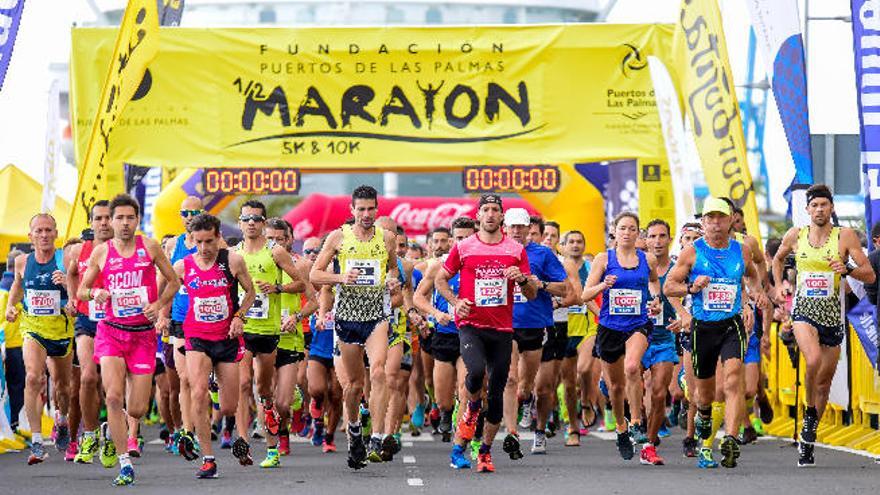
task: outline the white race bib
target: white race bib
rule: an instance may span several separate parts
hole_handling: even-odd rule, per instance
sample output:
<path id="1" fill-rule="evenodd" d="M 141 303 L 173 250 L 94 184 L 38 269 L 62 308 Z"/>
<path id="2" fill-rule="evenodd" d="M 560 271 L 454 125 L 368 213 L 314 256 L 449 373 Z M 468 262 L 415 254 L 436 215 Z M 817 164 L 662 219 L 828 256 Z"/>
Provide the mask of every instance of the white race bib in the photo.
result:
<path id="1" fill-rule="evenodd" d="M 192 302 L 195 320 L 201 323 L 211 323 L 225 320 L 229 318 L 229 307 L 225 296 L 203 298 L 197 297 Z"/>
<path id="2" fill-rule="evenodd" d="M 261 319 L 268 319 L 269 315 L 269 308 L 270 304 L 268 295 L 261 292 L 256 292 L 256 297 L 253 304 L 246 314 L 246 318 Z M 244 297 L 244 292 L 240 296 L 240 304 Z"/>
<path id="3" fill-rule="evenodd" d="M 514 293 L 513 295 L 515 304 L 520 304 L 528 302 L 527 298 L 523 294 L 520 286 L 517 283 L 514 287 Z"/>
<path id="4" fill-rule="evenodd" d="M 834 272 L 807 272 L 802 275 L 801 296 L 808 298 L 828 298 L 833 295 L 834 279 Z"/>
<path id="5" fill-rule="evenodd" d="M 115 289 L 111 290 L 111 309 L 114 317 L 121 318 L 135 316 L 143 314 L 145 307 L 149 304 L 146 286 L 126 289 Z"/>
<path id="6" fill-rule="evenodd" d="M 663 327 L 665 323 L 664 320 L 664 305 L 661 301 L 659 313 L 652 317 L 652 322 L 654 326 Z"/>
<path id="7" fill-rule="evenodd" d="M 475 305 L 479 307 L 494 307 L 507 305 L 507 280 L 503 278 L 477 278 L 475 281 Z"/>
<path id="8" fill-rule="evenodd" d="M 26 289 L 26 297 L 28 309 L 28 313 L 32 316 L 60 316 L 61 290 L 46 290 Z"/>
<path id="9" fill-rule="evenodd" d="M 355 269 L 360 271 L 353 285 L 362 286 L 378 286 L 380 278 L 380 261 L 369 259 L 347 259 L 346 264 L 345 271 L 348 272 Z"/>
<path id="10" fill-rule="evenodd" d="M 96 322 L 102 320 L 106 317 L 106 313 L 104 305 L 99 306 L 94 299 L 88 301 L 89 315 L 89 320 Z"/>
<path id="11" fill-rule="evenodd" d="M 737 286 L 733 284 L 715 283 L 711 283 L 702 291 L 703 303 L 703 311 L 732 312 L 735 304 L 737 291 Z"/>
<path id="12" fill-rule="evenodd" d="M 586 312 L 586 305 L 574 305 L 568 307 L 568 314 L 585 314 Z"/>
<path id="13" fill-rule="evenodd" d="M 641 314 L 642 292 L 638 290 L 628 289 L 609 289 L 609 315 L 623 315 L 636 316 Z"/>

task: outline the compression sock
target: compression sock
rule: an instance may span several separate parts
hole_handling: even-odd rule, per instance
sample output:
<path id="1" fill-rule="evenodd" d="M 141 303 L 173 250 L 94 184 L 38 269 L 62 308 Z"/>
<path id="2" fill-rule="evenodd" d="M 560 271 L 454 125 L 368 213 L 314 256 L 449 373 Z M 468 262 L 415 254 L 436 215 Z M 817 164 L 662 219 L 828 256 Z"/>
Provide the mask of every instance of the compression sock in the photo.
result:
<path id="1" fill-rule="evenodd" d="M 704 448 L 712 448 L 714 440 L 724 420 L 725 410 L 725 402 L 712 402 L 712 414 L 711 412 L 712 423 L 711 434 L 709 438 L 703 441 Z"/>

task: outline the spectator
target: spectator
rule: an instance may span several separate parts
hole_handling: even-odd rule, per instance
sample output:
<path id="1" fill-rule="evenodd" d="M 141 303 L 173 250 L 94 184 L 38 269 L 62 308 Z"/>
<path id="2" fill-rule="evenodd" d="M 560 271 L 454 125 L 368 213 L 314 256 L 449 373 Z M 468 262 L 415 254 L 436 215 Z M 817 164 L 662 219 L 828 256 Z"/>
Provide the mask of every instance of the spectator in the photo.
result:
<path id="1" fill-rule="evenodd" d="M 6 380 L 11 414 L 9 420 L 10 425 L 13 430 L 18 430 L 19 416 L 24 403 L 25 370 L 22 349 L 22 338 L 19 328 L 20 320 L 9 324 L 4 317 L 0 323 L 0 328 L 5 336 L 6 356 L 4 363 L 4 369 Z M 9 291 L 14 277 L 11 269 L 15 264 L 15 258 L 24 253 L 14 248 L 8 255 L 7 268 L 0 281 L 0 313 L 5 314 Z"/>

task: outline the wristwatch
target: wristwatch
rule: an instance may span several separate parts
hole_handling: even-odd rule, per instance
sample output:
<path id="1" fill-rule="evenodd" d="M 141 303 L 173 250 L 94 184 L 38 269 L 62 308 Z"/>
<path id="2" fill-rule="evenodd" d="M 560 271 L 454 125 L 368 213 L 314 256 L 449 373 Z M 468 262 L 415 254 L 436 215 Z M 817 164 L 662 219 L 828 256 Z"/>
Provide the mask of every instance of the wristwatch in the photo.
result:
<path id="1" fill-rule="evenodd" d="M 523 287 L 528 284 L 528 278 L 526 277 L 524 277 L 522 281 L 517 281 L 516 283 L 521 287 Z"/>
<path id="2" fill-rule="evenodd" d="M 245 315 L 246 314 L 241 311 L 237 311 L 233 316 L 233 318 L 239 318 L 245 324 L 247 323 L 247 319 Z"/>
<path id="3" fill-rule="evenodd" d="M 546 291 L 549 284 L 549 283 L 545 281 L 541 281 L 541 288 Z"/>

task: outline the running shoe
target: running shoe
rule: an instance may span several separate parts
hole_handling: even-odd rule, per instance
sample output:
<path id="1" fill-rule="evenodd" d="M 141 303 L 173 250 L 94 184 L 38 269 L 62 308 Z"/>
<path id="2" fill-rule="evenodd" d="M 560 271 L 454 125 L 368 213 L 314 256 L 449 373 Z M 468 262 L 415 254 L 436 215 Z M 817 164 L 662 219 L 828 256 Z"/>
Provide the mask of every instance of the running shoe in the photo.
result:
<path id="1" fill-rule="evenodd" d="M 367 466 L 367 453 L 362 434 L 357 433 L 353 433 L 349 427 L 348 438 L 349 443 L 348 466 L 353 469 L 361 469 Z"/>
<path id="2" fill-rule="evenodd" d="M 322 445 L 325 436 L 323 419 L 314 421 L 314 432 L 311 439 L 312 446 L 318 447 Z"/>
<path id="3" fill-rule="evenodd" d="M 706 440 L 711 436 L 712 422 L 711 417 L 704 418 L 698 411 L 694 419 L 696 438 Z"/>
<path id="4" fill-rule="evenodd" d="M 629 432 L 631 437 L 634 444 L 644 444 L 648 442 L 646 434 L 641 430 L 640 425 L 631 425 L 629 428 Z"/>
<path id="5" fill-rule="evenodd" d="M 478 457 L 477 472 L 495 473 L 495 469 L 490 451 L 485 453 L 480 453 Z"/>
<path id="6" fill-rule="evenodd" d="M 450 466 L 454 469 L 471 469 L 471 462 L 465 455 L 464 447 L 457 444 L 453 446 L 452 451 L 450 455 Z"/>
<path id="7" fill-rule="evenodd" d="M 697 440 L 692 437 L 687 437 L 682 440 L 682 446 L 683 456 L 689 458 L 697 457 L 697 450 L 698 444 Z"/>
<path id="8" fill-rule="evenodd" d="M 180 437 L 180 430 L 175 430 L 170 438 L 171 442 L 171 448 L 170 453 L 173 455 L 179 455 L 178 444 Z"/>
<path id="9" fill-rule="evenodd" d="M 138 442 L 136 438 L 129 437 L 127 443 L 127 451 L 130 457 L 135 458 L 139 458 L 141 454 L 138 448 Z"/>
<path id="10" fill-rule="evenodd" d="M 452 436 L 452 411 L 442 411 L 440 416 L 440 420 L 438 429 L 441 435 L 441 441 L 447 443 L 451 442 Z"/>
<path id="11" fill-rule="evenodd" d="M 110 437 L 109 428 L 106 422 L 101 425 L 101 431 L 102 443 L 99 455 L 102 465 L 106 468 L 113 468 L 118 461 L 117 451 L 115 445 Z"/>
<path id="12" fill-rule="evenodd" d="M 65 461 L 69 462 L 73 462 L 78 454 L 78 441 L 71 441 L 69 444 L 64 457 Z"/>
<path id="13" fill-rule="evenodd" d="M 726 468 L 733 468 L 737 466 L 737 460 L 740 455 L 740 448 L 736 438 L 731 435 L 725 435 L 720 444 L 720 448 L 722 455 L 721 465 Z"/>
<path id="14" fill-rule="evenodd" d="M 687 430 L 689 405 L 687 401 L 683 399 L 681 406 L 678 417 L 678 423 L 681 429 Z"/>
<path id="15" fill-rule="evenodd" d="M 196 451 L 196 447 L 191 433 L 186 430 L 182 430 L 178 440 L 177 447 L 178 452 L 188 461 L 193 461 L 198 458 L 198 454 Z"/>
<path id="16" fill-rule="evenodd" d="M 372 432 L 372 428 L 370 411 L 365 406 L 362 402 L 360 405 L 360 419 L 362 436 L 367 439 L 371 436 Z"/>
<path id="17" fill-rule="evenodd" d="M 580 447 L 580 433 L 577 431 L 573 431 L 569 430 L 566 435 L 566 439 L 565 444 L 566 447 Z"/>
<path id="18" fill-rule="evenodd" d="M 760 421 L 765 424 L 769 424 L 773 422 L 774 418 L 774 412 L 770 403 L 768 399 L 765 395 L 759 395 L 756 400 L 759 407 L 759 411 Z"/>
<path id="19" fill-rule="evenodd" d="M 264 418 L 263 422 L 267 433 L 273 436 L 277 436 L 280 428 L 280 417 L 273 405 L 268 403 L 264 405 Z"/>
<path id="20" fill-rule="evenodd" d="M 741 441 L 743 445 L 751 444 L 757 441 L 758 437 L 757 431 L 750 425 L 742 430 Z"/>
<path id="21" fill-rule="evenodd" d="M 285 434 L 281 434 L 278 439 L 278 445 L 277 449 L 279 454 L 282 456 L 286 456 L 290 455 L 290 440 L 289 435 Z"/>
<path id="22" fill-rule="evenodd" d="M 521 447 L 518 435 L 514 433 L 508 433 L 504 439 L 503 444 L 503 451 L 508 454 L 511 460 L 516 460 L 520 459 L 524 456 L 521 450 Z"/>
<path id="23" fill-rule="evenodd" d="M 248 443 L 243 437 L 238 437 L 232 445 L 232 453 L 242 466 L 248 466 L 253 464 L 253 459 L 250 452 L 250 448 Z"/>
<path id="24" fill-rule="evenodd" d="M 266 458 L 258 465 L 262 468 L 275 468 L 280 466 L 280 456 L 279 452 L 277 448 L 268 448 L 267 451 Z"/>
<path id="25" fill-rule="evenodd" d="M 204 460 L 202 466 L 198 470 L 196 474 L 196 478 L 201 479 L 214 479 L 218 478 L 216 461 L 212 460 Z"/>
<path id="26" fill-rule="evenodd" d="M 617 423 L 612 408 L 606 407 L 604 414 L 604 427 L 603 431 L 610 432 L 615 431 Z"/>
<path id="27" fill-rule="evenodd" d="M 662 424 L 658 431 L 658 436 L 661 438 L 666 438 L 672 435 L 669 429 L 666 424 Z"/>
<path id="28" fill-rule="evenodd" d="M 411 424 L 417 428 L 421 428 L 424 424 L 425 420 L 425 408 L 423 404 L 419 402 L 414 409 L 411 419 Z"/>
<path id="29" fill-rule="evenodd" d="M 634 455 L 634 445 L 629 430 L 625 430 L 622 432 L 617 432 L 616 444 L 621 457 L 625 460 L 630 460 Z"/>
<path id="30" fill-rule="evenodd" d="M 401 445 L 393 435 L 388 435 L 381 441 L 379 452 L 382 462 L 391 462 L 395 454 L 400 451 Z"/>
<path id="31" fill-rule="evenodd" d="M 800 468 L 807 468 L 815 466 L 814 451 L 814 446 L 815 445 L 803 442 L 799 442 L 798 447 L 799 457 L 797 466 Z"/>
<path id="32" fill-rule="evenodd" d="M 378 463 L 383 462 L 382 453 L 382 446 L 383 442 L 381 439 L 374 437 L 370 437 L 369 441 L 368 452 L 367 456 L 369 461 L 373 463 Z"/>
<path id="33" fill-rule="evenodd" d="M 27 461 L 27 465 L 33 465 L 41 463 L 48 458 L 48 454 L 45 450 L 42 443 L 38 442 L 34 442 L 31 446 L 31 453 Z"/>
<path id="34" fill-rule="evenodd" d="M 230 449 L 232 446 L 232 436 L 231 432 L 223 430 L 221 438 L 220 445 L 220 449 Z"/>
<path id="35" fill-rule="evenodd" d="M 55 432 L 55 446 L 58 451 L 63 453 L 66 452 L 71 442 L 71 430 L 66 420 L 64 421 L 56 421 Z"/>
<path id="36" fill-rule="evenodd" d="M 441 414 L 438 407 L 435 403 L 431 409 L 429 415 L 429 420 L 433 430 L 432 434 L 436 435 L 441 433 L 439 431 L 439 426 L 441 418 Z"/>
<path id="37" fill-rule="evenodd" d="M 92 464 L 94 456 L 98 451 L 99 444 L 96 431 L 92 435 L 82 435 L 79 447 L 79 451 L 74 460 L 74 462 L 84 464 Z"/>
<path id="38" fill-rule="evenodd" d="M 471 411 L 469 407 L 465 407 L 465 413 L 459 415 L 459 420 L 457 426 L 458 432 L 462 439 L 467 440 L 471 440 L 475 434 L 477 422 L 479 417 L 479 410 Z"/>
<path id="39" fill-rule="evenodd" d="M 115 486 L 125 486 L 133 484 L 135 480 L 135 475 L 134 470 L 132 466 L 126 466 L 121 468 L 119 475 L 113 480 L 112 484 Z"/>
<path id="40" fill-rule="evenodd" d="M 529 402 L 523 403 L 522 408 L 521 406 L 522 411 L 520 420 L 518 424 L 519 428 L 526 431 L 530 429 L 532 425 L 532 404 L 530 400 Z"/>
<path id="41" fill-rule="evenodd" d="M 311 436 L 312 432 L 313 424 L 313 420 L 309 414 L 303 414 L 303 426 L 297 434 L 301 438 L 307 438 Z"/>
<path id="42" fill-rule="evenodd" d="M 329 437 L 325 437 L 323 441 L 322 450 L 323 453 L 333 453 L 337 451 L 335 444 L 334 439 Z"/>
<path id="43" fill-rule="evenodd" d="M 758 437 L 762 437 L 765 436 L 765 433 L 763 425 L 764 424 L 760 418 L 753 418 L 752 422 L 752 426 L 755 430 Z"/>
<path id="44" fill-rule="evenodd" d="M 642 448 L 640 454 L 640 463 L 644 465 L 653 465 L 657 466 L 664 465 L 664 460 L 656 452 L 656 448 L 653 444 L 647 443 Z"/>
<path id="45" fill-rule="evenodd" d="M 470 443 L 471 456 L 471 460 L 474 461 L 478 460 L 480 445 L 481 447 L 481 441 L 479 440 L 472 440 Z"/>
<path id="46" fill-rule="evenodd" d="M 311 399 L 309 405 L 309 413 L 311 417 L 316 419 L 323 417 L 323 410 L 318 408 L 317 403 L 314 399 Z"/>
<path id="47" fill-rule="evenodd" d="M 812 444 L 816 442 L 816 434 L 819 422 L 818 418 L 810 414 L 804 414 L 803 424 L 800 437 L 801 441 Z"/>
<path id="48" fill-rule="evenodd" d="M 702 469 L 713 469 L 718 467 L 718 463 L 714 459 L 712 450 L 709 448 L 700 448 L 698 456 L 698 462 L 697 466 Z"/>
<path id="49" fill-rule="evenodd" d="M 531 449 L 531 453 L 537 455 L 547 454 L 546 445 L 547 441 L 545 432 L 540 431 L 536 431 L 534 436 L 533 445 Z"/>

